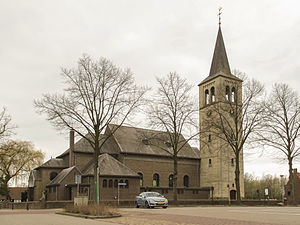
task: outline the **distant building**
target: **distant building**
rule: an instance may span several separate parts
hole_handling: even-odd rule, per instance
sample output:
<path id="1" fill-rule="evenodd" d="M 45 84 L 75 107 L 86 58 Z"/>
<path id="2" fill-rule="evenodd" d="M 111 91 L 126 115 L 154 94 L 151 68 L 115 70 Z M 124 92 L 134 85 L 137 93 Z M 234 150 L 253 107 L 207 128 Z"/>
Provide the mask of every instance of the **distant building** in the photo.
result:
<path id="1" fill-rule="evenodd" d="M 25 193 L 27 191 L 27 187 L 9 187 L 9 190 L 10 200 L 13 200 L 15 202 L 21 202 L 22 198 L 22 193 Z M 0 201 L 2 200 L 6 200 L 6 196 L 4 196 L 0 195 Z"/>
<path id="2" fill-rule="evenodd" d="M 293 169 L 294 185 L 295 200 L 296 204 L 300 204 L 300 173 L 297 172 L 297 169 Z M 290 182 L 289 180 L 285 186 L 285 197 L 288 203 L 291 202 L 291 195 Z"/>

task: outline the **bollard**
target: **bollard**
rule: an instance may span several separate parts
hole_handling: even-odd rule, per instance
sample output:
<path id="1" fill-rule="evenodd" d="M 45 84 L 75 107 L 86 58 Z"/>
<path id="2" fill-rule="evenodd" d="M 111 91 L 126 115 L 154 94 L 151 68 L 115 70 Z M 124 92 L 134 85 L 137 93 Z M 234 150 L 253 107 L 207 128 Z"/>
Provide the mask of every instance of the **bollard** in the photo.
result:
<path id="1" fill-rule="evenodd" d="M 29 210 L 29 204 L 27 202 L 26 207 L 26 209 Z"/>

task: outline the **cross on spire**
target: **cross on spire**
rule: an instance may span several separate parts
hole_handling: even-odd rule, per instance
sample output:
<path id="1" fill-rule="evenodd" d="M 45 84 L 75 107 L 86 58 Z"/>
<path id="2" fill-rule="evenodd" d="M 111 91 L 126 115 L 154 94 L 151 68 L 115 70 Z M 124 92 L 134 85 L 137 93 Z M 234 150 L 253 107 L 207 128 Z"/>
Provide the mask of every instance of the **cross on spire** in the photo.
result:
<path id="1" fill-rule="evenodd" d="M 221 13 L 222 7 L 219 7 L 218 11 L 219 10 L 218 16 L 219 18 L 219 26 L 221 26 L 221 17 L 222 11 Z"/>

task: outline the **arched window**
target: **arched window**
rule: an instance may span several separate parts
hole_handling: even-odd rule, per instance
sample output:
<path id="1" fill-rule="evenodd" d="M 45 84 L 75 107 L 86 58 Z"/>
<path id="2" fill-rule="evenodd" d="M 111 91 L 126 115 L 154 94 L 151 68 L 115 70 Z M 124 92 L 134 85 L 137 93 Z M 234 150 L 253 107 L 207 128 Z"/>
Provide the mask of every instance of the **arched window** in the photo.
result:
<path id="1" fill-rule="evenodd" d="M 187 175 L 185 175 L 183 179 L 183 183 L 184 187 L 188 187 L 189 185 L 189 176 Z"/>
<path id="2" fill-rule="evenodd" d="M 106 188 L 107 186 L 107 180 L 105 178 L 103 181 L 103 188 Z"/>
<path id="3" fill-rule="evenodd" d="M 123 183 L 123 180 L 120 180 L 120 183 Z M 123 185 L 120 185 L 120 188 L 123 188 Z"/>
<path id="4" fill-rule="evenodd" d="M 172 174 L 170 175 L 169 176 L 169 187 L 173 187 L 173 177 L 174 179 L 173 174 Z"/>
<path id="5" fill-rule="evenodd" d="M 113 182 L 111 178 L 109 181 L 109 188 L 112 188 L 113 184 Z"/>
<path id="6" fill-rule="evenodd" d="M 159 176 L 156 172 L 153 176 L 153 187 L 158 187 L 159 185 Z"/>
<path id="7" fill-rule="evenodd" d="M 56 172 L 51 172 L 50 175 L 49 179 L 52 180 L 56 177 L 58 173 Z"/>
<path id="8" fill-rule="evenodd" d="M 206 105 L 209 104 L 209 90 L 206 89 L 205 92 L 205 103 Z"/>
<path id="9" fill-rule="evenodd" d="M 125 184 L 125 188 L 129 188 L 129 181 L 127 180 L 125 180 L 126 186 Z"/>
<path id="10" fill-rule="evenodd" d="M 140 187 L 144 186 L 143 185 L 143 174 L 142 173 L 138 173 L 138 174 L 140 178 L 139 183 L 140 183 Z"/>
<path id="11" fill-rule="evenodd" d="M 227 101 L 229 101 L 229 98 L 230 90 L 229 86 L 226 86 L 226 90 L 225 95 Z"/>
<path id="12" fill-rule="evenodd" d="M 236 101 L 236 91 L 234 86 L 232 89 L 231 97 L 231 101 L 234 102 Z"/>
<path id="13" fill-rule="evenodd" d="M 211 101 L 212 103 L 215 102 L 215 88 L 213 87 L 211 87 Z"/>
<path id="14" fill-rule="evenodd" d="M 118 180 L 114 180 L 114 188 L 118 188 Z"/>

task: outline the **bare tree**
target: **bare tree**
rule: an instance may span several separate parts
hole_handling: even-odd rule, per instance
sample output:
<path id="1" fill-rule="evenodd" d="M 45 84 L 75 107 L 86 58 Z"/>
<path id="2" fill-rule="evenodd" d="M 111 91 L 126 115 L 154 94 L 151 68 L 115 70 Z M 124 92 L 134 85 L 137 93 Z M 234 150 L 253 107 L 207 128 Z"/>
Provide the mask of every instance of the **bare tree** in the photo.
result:
<path id="1" fill-rule="evenodd" d="M 163 150 L 172 156 L 174 165 L 173 176 L 173 194 L 174 202 L 177 202 L 177 190 L 178 168 L 178 155 L 188 144 L 188 142 L 199 134 L 197 127 L 198 123 L 198 111 L 197 102 L 195 102 L 195 98 L 190 94 L 192 86 L 187 83 L 186 79 L 181 78 L 176 72 L 170 73 L 164 78 L 157 78 L 158 85 L 159 85 L 156 93 L 151 101 L 150 107 L 148 113 L 150 125 L 156 129 L 164 131 L 164 137 L 170 142 L 166 145 L 157 145 Z M 189 136 L 185 139 L 182 135 L 183 133 Z"/>
<path id="2" fill-rule="evenodd" d="M 226 87 L 218 92 L 216 98 L 215 103 L 219 104 L 212 104 L 208 115 L 204 120 L 201 130 L 201 135 L 212 135 L 216 137 L 228 146 L 232 151 L 232 156 L 234 157 L 235 165 L 235 181 L 237 196 L 237 201 L 241 202 L 241 194 L 240 171 L 241 167 L 240 162 L 243 156 L 243 149 L 246 145 L 249 146 L 256 139 L 257 135 L 262 128 L 261 124 L 263 118 L 262 114 L 264 110 L 263 106 L 264 86 L 254 79 L 250 80 L 246 78 L 245 74 L 238 72 L 237 75 L 244 79 L 244 83 L 237 81 L 233 81 L 231 85 L 231 91 Z M 219 151 L 223 151 L 222 145 L 218 150 Z"/>
<path id="3" fill-rule="evenodd" d="M 7 109 L 5 108 L 4 107 L 0 113 L 0 141 L 4 139 L 3 138 L 10 136 L 13 132 L 16 126 L 11 123 L 11 116 L 7 113 Z"/>
<path id="4" fill-rule="evenodd" d="M 95 182 L 97 177 L 98 158 L 101 148 L 109 137 L 101 135 L 109 123 L 116 123 L 120 125 L 114 127 L 110 134 L 113 134 L 124 122 L 143 102 L 143 97 L 147 89 L 135 85 L 132 73 L 129 69 L 123 70 L 117 67 L 111 62 L 103 58 L 97 61 L 92 60 L 90 56 L 84 56 L 78 60 L 78 67 L 75 69 L 62 69 L 62 75 L 65 80 L 67 87 L 64 94 L 45 94 L 42 99 L 34 101 L 39 113 L 46 113 L 50 122 L 58 129 L 72 129 L 83 138 L 87 140 L 94 150 L 94 176 Z M 96 193 L 95 195 L 95 201 L 99 201 Z"/>
<path id="5" fill-rule="evenodd" d="M 295 204 L 294 175 L 293 177 L 293 162 L 300 154 L 300 147 L 299 143 L 300 133 L 300 107 L 299 98 L 296 92 L 290 87 L 286 84 L 274 84 L 272 92 L 269 97 L 265 103 L 266 110 L 264 115 L 265 119 L 265 127 L 264 131 L 261 135 L 261 139 L 265 145 L 269 147 L 278 151 L 279 155 L 283 156 L 283 160 L 287 160 L 289 168 L 289 176 L 292 204 Z"/>
<path id="6" fill-rule="evenodd" d="M 36 150 L 34 146 L 31 142 L 23 141 L 18 141 L 8 140 L 1 144 L 0 149 L 0 172 L 1 188 L 1 192 L 8 197 L 9 196 L 8 187 L 8 183 L 12 178 L 16 177 L 21 174 L 30 172 L 34 167 L 38 166 L 42 163 L 44 158 L 44 154 L 40 150 Z"/>
<path id="7" fill-rule="evenodd" d="M 269 196 L 267 196 L 271 199 L 283 200 L 282 195 L 283 191 L 283 187 L 287 182 L 287 181 L 286 177 L 278 177 L 270 175 L 264 175 L 260 178 L 253 176 L 252 174 L 246 173 L 245 176 L 245 198 L 248 199 L 258 199 L 256 200 L 262 199 L 265 197 L 264 192 L 264 187 L 268 187 L 269 192 Z"/>

